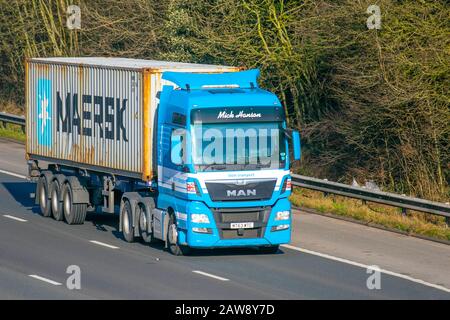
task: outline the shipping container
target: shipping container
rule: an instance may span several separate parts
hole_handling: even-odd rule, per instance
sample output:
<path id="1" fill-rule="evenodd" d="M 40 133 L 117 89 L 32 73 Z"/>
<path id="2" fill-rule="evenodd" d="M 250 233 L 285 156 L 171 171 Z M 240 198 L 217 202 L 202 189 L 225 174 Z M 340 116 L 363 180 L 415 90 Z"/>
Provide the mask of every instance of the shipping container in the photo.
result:
<path id="1" fill-rule="evenodd" d="M 155 172 L 152 131 L 155 126 L 155 114 L 159 101 L 159 93 L 163 85 L 171 83 L 161 79 L 162 72 L 171 71 L 198 73 L 217 73 L 239 71 L 236 67 L 134 59 L 86 57 L 82 58 L 33 58 L 26 61 L 26 75 L 25 79 L 26 97 L 26 124 L 27 134 L 26 151 L 28 159 L 50 161 L 48 162 L 141 179 L 148 182 Z"/>

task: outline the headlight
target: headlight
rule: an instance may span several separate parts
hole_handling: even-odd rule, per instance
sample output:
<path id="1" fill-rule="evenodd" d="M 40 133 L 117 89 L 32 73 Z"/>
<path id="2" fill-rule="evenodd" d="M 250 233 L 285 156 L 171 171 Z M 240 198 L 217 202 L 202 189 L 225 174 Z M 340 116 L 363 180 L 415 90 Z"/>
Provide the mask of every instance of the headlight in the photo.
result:
<path id="1" fill-rule="evenodd" d="M 191 221 L 195 223 L 208 223 L 210 222 L 208 216 L 205 214 L 191 214 Z"/>
<path id="2" fill-rule="evenodd" d="M 289 177 L 285 179 L 283 185 L 281 192 L 282 193 L 286 192 L 287 191 L 291 191 L 292 186 L 291 185 L 291 177 Z"/>
<path id="3" fill-rule="evenodd" d="M 186 184 L 186 189 L 188 194 L 195 194 L 200 195 L 199 191 L 198 191 L 196 183 L 193 181 L 187 181 Z"/>
<path id="4" fill-rule="evenodd" d="M 276 219 L 276 221 L 283 220 L 289 220 L 290 216 L 290 211 L 280 211 L 276 213 L 275 221 Z"/>

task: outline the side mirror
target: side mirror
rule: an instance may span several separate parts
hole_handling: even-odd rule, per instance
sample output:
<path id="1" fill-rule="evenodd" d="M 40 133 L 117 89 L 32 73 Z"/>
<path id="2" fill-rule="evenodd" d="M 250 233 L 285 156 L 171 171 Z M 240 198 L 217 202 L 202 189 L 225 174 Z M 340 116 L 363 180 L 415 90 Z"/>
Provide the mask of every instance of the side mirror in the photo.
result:
<path id="1" fill-rule="evenodd" d="M 300 136 L 299 132 L 295 130 L 296 131 L 292 131 L 292 136 L 293 150 L 294 160 L 300 160 L 301 156 L 301 147 Z"/>

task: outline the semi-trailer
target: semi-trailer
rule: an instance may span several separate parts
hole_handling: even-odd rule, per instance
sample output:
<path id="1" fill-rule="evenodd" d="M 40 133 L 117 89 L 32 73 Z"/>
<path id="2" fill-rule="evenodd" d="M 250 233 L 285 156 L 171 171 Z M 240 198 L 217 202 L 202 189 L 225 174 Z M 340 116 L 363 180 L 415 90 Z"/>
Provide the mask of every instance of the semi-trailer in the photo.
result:
<path id="1" fill-rule="evenodd" d="M 203 248 L 255 246 L 265 252 L 276 252 L 280 244 L 289 243 L 291 235 L 291 207 L 288 197 L 291 191 L 290 164 L 300 158 L 300 139 L 298 131 L 287 128 L 285 110 L 275 94 L 258 87 L 259 69 L 245 70 L 235 67 L 135 59 L 92 57 L 57 58 L 30 58 L 25 61 L 26 127 L 26 154 L 30 180 L 36 182 L 35 202 L 39 205 L 42 215 L 71 224 L 83 224 L 87 212 L 119 215 L 119 229 L 126 241 L 132 242 L 140 237 L 147 242 L 162 240 L 174 255 L 188 254 L 190 248 Z"/>

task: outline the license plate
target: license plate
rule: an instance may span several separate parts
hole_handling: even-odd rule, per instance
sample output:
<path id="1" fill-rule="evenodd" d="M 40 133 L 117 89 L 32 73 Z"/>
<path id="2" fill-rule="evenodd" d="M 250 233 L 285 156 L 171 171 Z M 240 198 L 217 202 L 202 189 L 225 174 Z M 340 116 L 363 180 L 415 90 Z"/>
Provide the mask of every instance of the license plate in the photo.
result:
<path id="1" fill-rule="evenodd" d="M 252 228 L 254 227 L 254 223 L 252 222 L 243 222 L 241 223 L 231 223 L 230 225 L 231 229 L 241 229 Z"/>

